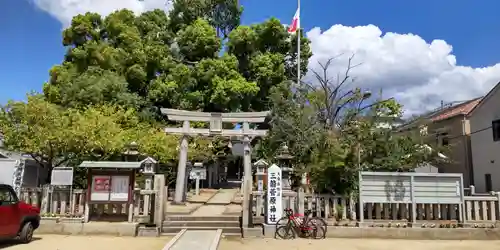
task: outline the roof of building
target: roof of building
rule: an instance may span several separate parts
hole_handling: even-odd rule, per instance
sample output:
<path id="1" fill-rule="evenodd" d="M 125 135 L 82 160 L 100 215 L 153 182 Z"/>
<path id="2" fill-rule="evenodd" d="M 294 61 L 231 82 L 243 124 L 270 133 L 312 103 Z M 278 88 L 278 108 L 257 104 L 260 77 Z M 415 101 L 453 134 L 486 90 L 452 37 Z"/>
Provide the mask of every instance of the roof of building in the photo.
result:
<path id="1" fill-rule="evenodd" d="M 80 167 L 87 168 L 105 168 L 124 169 L 137 169 L 141 168 L 142 162 L 131 162 L 111 161 L 83 161 L 80 165 Z"/>
<path id="2" fill-rule="evenodd" d="M 453 105 L 449 105 L 445 107 L 441 107 L 437 109 L 423 114 L 414 119 L 412 119 L 398 127 L 403 130 L 413 127 L 416 122 L 422 119 L 427 121 L 436 122 L 444 120 L 455 117 L 459 115 L 468 115 L 481 101 L 484 97 L 478 97 L 473 99 L 461 102 L 457 104 Z"/>
<path id="3" fill-rule="evenodd" d="M 447 108 L 440 110 L 433 114 L 432 114 L 426 118 L 430 119 L 432 121 L 439 121 L 447 119 L 454 117 L 458 115 L 466 115 L 470 112 L 480 103 L 483 98 L 479 97 L 480 98 L 475 98 L 461 103 L 456 105 L 451 106 Z"/>
<path id="4" fill-rule="evenodd" d="M 470 116 L 478 109 L 489 99 L 500 89 L 500 82 L 499 82 L 482 98 L 480 102 L 471 109 L 467 115 Z"/>

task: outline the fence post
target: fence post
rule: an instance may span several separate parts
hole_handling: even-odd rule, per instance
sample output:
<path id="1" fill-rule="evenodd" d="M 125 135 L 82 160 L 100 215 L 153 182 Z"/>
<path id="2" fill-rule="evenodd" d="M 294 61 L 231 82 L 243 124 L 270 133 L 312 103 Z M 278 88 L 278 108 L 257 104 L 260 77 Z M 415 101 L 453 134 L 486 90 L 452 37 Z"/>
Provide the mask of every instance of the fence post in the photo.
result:
<path id="1" fill-rule="evenodd" d="M 363 172 L 359 171 L 358 178 L 358 197 L 359 215 L 359 223 L 361 226 L 364 221 L 364 206 L 362 196 L 363 191 L 362 186 L 363 179 L 362 177 L 362 173 Z"/>
<path id="2" fill-rule="evenodd" d="M 500 216 L 500 192 L 496 192 L 496 199 L 495 203 L 496 211 L 497 220 L 500 220 L 498 216 Z"/>
<path id="3" fill-rule="evenodd" d="M 415 179 L 414 175 L 410 176 L 410 183 L 411 207 L 411 221 L 413 226 L 416 222 L 416 217 L 417 217 L 416 213 L 417 209 L 416 210 L 415 192 L 414 187 L 415 187 L 414 183 Z"/>
<path id="4" fill-rule="evenodd" d="M 304 189 L 301 187 L 299 187 L 297 195 L 297 202 L 296 200 L 298 207 L 298 213 L 300 214 L 304 214 L 305 210 L 304 205 L 304 197 L 305 197 L 304 193 Z"/>
<path id="5" fill-rule="evenodd" d="M 50 186 L 48 185 L 44 185 L 42 188 L 42 196 L 41 205 L 41 209 L 40 209 L 42 214 L 44 214 L 48 213 L 49 209 L 49 204 Z"/>
<path id="6" fill-rule="evenodd" d="M 354 198 L 352 193 L 350 193 L 349 196 L 349 212 L 350 210 L 349 215 L 351 220 L 356 220 L 357 218 L 356 210 L 355 206 L 356 202 Z M 362 203 L 360 206 L 361 210 L 359 212 L 360 216 L 362 216 L 364 214 L 362 209 L 363 207 Z M 346 209 L 347 205 L 344 209 L 344 210 Z"/>

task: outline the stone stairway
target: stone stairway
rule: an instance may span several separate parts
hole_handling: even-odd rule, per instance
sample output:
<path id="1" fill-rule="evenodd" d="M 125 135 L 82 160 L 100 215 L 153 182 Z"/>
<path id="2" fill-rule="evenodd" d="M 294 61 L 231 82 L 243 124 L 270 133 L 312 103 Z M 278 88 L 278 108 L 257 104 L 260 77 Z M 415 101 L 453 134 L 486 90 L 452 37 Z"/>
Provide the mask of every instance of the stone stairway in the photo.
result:
<path id="1" fill-rule="evenodd" d="M 205 216 L 201 217 L 197 216 L 170 216 L 164 221 L 162 229 L 162 233 L 168 235 L 172 235 L 177 233 L 185 229 L 189 231 L 193 230 L 200 231 L 208 230 L 210 231 L 220 229 L 222 230 L 222 234 L 226 236 L 241 236 L 241 232 L 240 221 L 239 216 Z"/>
<path id="2" fill-rule="evenodd" d="M 167 216 L 162 226 L 162 233 L 168 235 L 176 234 L 184 229 L 191 231 L 206 231 L 221 230 L 224 236 L 241 236 L 241 232 L 240 215 L 224 215 L 224 213 L 231 204 L 231 202 L 238 192 L 238 189 L 222 189 L 203 205 L 190 214 L 188 215 L 173 215 Z"/>

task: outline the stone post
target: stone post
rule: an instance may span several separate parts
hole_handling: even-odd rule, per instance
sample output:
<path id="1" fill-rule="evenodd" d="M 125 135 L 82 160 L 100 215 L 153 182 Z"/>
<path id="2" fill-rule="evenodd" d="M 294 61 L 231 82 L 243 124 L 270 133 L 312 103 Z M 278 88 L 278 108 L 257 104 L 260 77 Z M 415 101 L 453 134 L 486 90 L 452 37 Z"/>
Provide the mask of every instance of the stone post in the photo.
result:
<path id="1" fill-rule="evenodd" d="M 297 210 L 299 214 L 304 214 L 305 210 L 305 203 L 304 205 L 305 199 L 305 194 L 303 186 L 299 187 L 297 195 Z M 329 201 L 324 201 L 327 202 Z"/>
<path id="2" fill-rule="evenodd" d="M 213 173 L 214 165 L 212 164 L 207 167 L 207 173 L 208 177 L 207 175 L 208 182 L 207 184 L 209 189 L 213 188 L 212 187 L 213 180 L 212 182 L 212 180 L 214 175 Z"/>
<path id="3" fill-rule="evenodd" d="M 154 222 L 158 228 L 159 225 L 161 227 L 163 222 L 164 216 L 164 206 L 166 202 L 165 183 L 165 176 L 162 174 L 156 174 L 154 177 L 154 188 L 156 192 L 155 202 L 154 207 L 155 211 L 154 215 L 155 215 Z"/>
<path id="4" fill-rule="evenodd" d="M 187 200 L 188 186 L 189 180 L 189 176 L 192 169 L 192 165 L 191 162 L 187 162 L 186 165 L 185 173 L 184 178 L 184 184 L 183 188 L 184 188 L 182 200 L 182 202 L 186 202 Z"/>
<path id="5" fill-rule="evenodd" d="M 183 200 L 185 189 L 184 190 L 185 184 L 186 168 L 188 148 L 188 138 L 186 134 L 183 134 L 180 141 L 179 156 L 179 160 L 177 173 L 175 193 L 174 200 L 173 204 L 183 204 L 184 200 Z M 190 121 L 183 121 L 183 131 L 187 133 L 190 128 Z"/>
<path id="6" fill-rule="evenodd" d="M 249 126 L 248 122 L 244 122 L 243 127 L 244 139 L 243 137 L 244 151 L 243 161 L 244 163 L 244 177 L 243 179 L 244 183 L 243 188 L 244 186 L 243 194 L 244 192 L 243 204 L 242 227 L 245 228 L 252 227 L 252 223 L 251 216 L 253 216 L 252 211 L 252 171 L 251 156 L 251 152 L 250 139 L 247 132 L 249 131 Z"/>
<path id="7" fill-rule="evenodd" d="M 42 197 L 40 213 L 45 214 L 49 212 L 49 200 L 50 202 L 49 195 L 51 195 L 50 189 L 51 191 L 51 186 L 49 185 L 44 185 L 42 188 Z M 87 202 L 86 203 L 87 205 Z"/>

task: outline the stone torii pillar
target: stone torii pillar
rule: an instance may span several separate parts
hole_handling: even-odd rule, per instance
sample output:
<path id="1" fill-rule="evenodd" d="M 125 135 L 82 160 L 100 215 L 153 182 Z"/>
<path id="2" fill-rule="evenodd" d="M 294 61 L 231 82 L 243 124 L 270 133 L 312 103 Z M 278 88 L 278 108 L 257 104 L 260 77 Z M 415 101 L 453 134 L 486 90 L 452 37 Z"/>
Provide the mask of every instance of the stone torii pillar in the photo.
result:
<path id="1" fill-rule="evenodd" d="M 188 136 L 220 136 L 229 138 L 236 137 L 241 138 L 244 146 L 244 171 L 243 192 L 244 196 L 243 203 L 243 228 L 248 227 L 252 213 L 251 207 L 252 181 L 251 147 L 250 143 L 253 138 L 258 137 L 262 137 L 267 134 L 267 130 L 257 130 L 249 128 L 249 123 L 263 123 L 269 114 L 269 111 L 259 112 L 220 113 L 215 113 L 188 111 L 162 108 L 161 113 L 167 116 L 170 121 L 183 121 L 183 128 L 165 128 L 166 133 L 181 135 L 179 155 L 179 159 L 174 200 L 174 204 L 183 204 L 184 185 L 186 170 L 188 143 Z M 190 128 L 190 121 L 206 122 L 210 123 L 210 129 Z M 242 129 L 223 129 L 222 123 L 243 123 Z"/>

